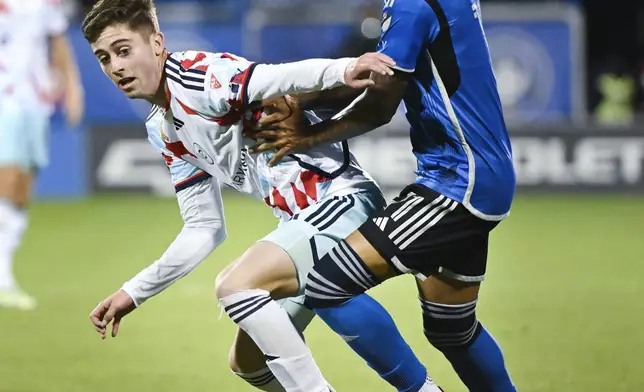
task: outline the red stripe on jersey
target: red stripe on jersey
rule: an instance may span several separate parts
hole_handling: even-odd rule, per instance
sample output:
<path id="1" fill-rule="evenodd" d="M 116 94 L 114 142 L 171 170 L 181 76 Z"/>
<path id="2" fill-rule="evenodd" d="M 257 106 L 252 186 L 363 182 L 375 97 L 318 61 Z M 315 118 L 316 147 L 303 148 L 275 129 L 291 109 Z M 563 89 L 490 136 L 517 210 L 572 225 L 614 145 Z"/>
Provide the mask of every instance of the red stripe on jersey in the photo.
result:
<path id="1" fill-rule="evenodd" d="M 190 115 L 199 115 L 196 111 L 186 105 L 181 101 L 178 99 L 176 99 L 176 100 L 186 113 Z"/>
<path id="2" fill-rule="evenodd" d="M 248 78 L 250 74 L 251 69 L 253 68 L 251 63 L 251 65 L 243 71 L 235 75 L 231 78 L 230 83 L 240 85 L 236 100 L 232 101 L 228 101 L 231 106 L 241 109 L 243 108 L 243 104 L 242 100 L 244 96 L 246 87 L 247 87 Z"/>
<path id="3" fill-rule="evenodd" d="M 317 184 L 322 183 L 328 181 L 328 179 L 317 174 L 311 171 L 306 170 L 300 173 L 300 178 L 304 186 L 305 192 L 312 200 L 317 201 Z"/>
<path id="4" fill-rule="evenodd" d="M 266 204 L 271 207 L 275 208 L 275 207 L 285 212 L 290 216 L 293 216 L 293 212 L 290 209 L 286 200 L 274 186 L 271 196 L 272 196 L 273 202 L 271 203 L 269 196 L 264 199 Z"/>
<path id="5" fill-rule="evenodd" d="M 173 142 L 166 142 L 164 139 L 165 148 L 172 153 L 175 157 L 180 158 L 184 155 L 188 155 L 196 159 L 197 159 L 197 157 L 189 151 L 181 141 Z"/>
<path id="6" fill-rule="evenodd" d="M 294 194 L 296 203 L 298 207 L 302 210 L 308 207 L 309 205 L 308 199 L 306 194 L 299 190 L 294 183 L 291 183 L 291 187 Z"/>
<path id="7" fill-rule="evenodd" d="M 202 176 L 208 175 L 207 173 L 202 171 L 174 185 L 175 188 L 179 187 L 193 180 Z"/>
<path id="8" fill-rule="evenodd" d="M 167 166 L 170 166 L 173 162 L 173 157 L 169 155 L 167 155 L 163 153 L 161 153 Z"/>
<path id="9" fill-rule="evenodd" d="M 180 62 L 181 66 L 186 70 L 192 68 L 193 65 L 205 59 L 207 54 L 200 52 L 198 53 L 197 53 L 194 59 L 184 59 L 184 60 Z M 195 68 L 198 69 L 203 70 L 207 70 L 207 66 L 200 66 L 200 67 Z M 201 68 L 205 67 L 205 69 Z"/>
<path id="10" fill-rule="evenodd" d="M 233 60 L 234 61 L 238 61 L 238 59 L 229 53 L 221 53 L 220 56 L 220 58 Z"/>
<path id="11" fill-rule="evenodd" d="M 176 100 L 188 115 L 195 115 L 207 120 L 214 122 L 222 126 L 229 126 L 234 124 L 242 119 L 242 113 L 236 110 L 232 110 L 228 112 L 228 113 L 221 117 L 210 117 L 204 116 L 186 105 L 178 99 Z"/>

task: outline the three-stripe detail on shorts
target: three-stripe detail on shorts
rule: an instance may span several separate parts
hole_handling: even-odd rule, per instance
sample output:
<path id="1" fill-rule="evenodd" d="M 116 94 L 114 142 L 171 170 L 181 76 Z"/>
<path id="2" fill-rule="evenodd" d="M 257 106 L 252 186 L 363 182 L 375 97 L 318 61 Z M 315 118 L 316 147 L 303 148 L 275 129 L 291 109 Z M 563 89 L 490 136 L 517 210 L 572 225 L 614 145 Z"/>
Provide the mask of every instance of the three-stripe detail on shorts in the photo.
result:
<path id="1" fill-rule="evenodd" d="M 328 200 L 324 201 L 320 207 L 310 215 L 304 218 L 305 221 L 314 226 L 320 231 L 324 231 L 337 221 L 340 217 L 351 209 L 356 205 L 356 199 L 354 195 L 348 195 L 346 196 L 336 196 Z"/>
<path id="2" fill-rule="evenodd" d="M 397 227 L 387 235 L 397 247 L 402 250 L 406 248 L 437 223 L 447 214 L 458 206 L 458 202 L 441 195 L 428 203 L 422 203 L 423 198 L 413 193 L 395 203 L 399 206 L 390 216 L 393 221 L 397 223 Z M 386 217 L 373 218 L 374 223 L 384 232 L 388 221 Z"/>

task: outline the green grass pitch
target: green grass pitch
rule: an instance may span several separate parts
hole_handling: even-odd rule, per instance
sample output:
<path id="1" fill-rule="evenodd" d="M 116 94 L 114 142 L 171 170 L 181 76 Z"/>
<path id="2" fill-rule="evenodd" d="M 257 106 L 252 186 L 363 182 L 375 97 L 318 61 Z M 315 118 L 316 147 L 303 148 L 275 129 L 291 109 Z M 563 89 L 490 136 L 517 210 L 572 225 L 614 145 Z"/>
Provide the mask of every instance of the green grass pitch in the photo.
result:
<path id="1" fill-rule="evenodd" d="M 277 224 L 268 209 L 260 203 L 228 194 L 225 201 L 229 240 L 190 275 L 124 319 L 119 338 L 101 341 L 87 317 L 96 304 L 164 251 L 182 226 L 175 200 L 136 196 L 99 197 L 76 203 L 38 203 L 30 210 L 32 224 L 17 259 L 16 272 L 22 285 L 39 299 L 39 309 L 25 313 L 0 309 L 0 392 L 205 391 L 252 391 L 227 369 L 228 349 L 234 334 L 234 324 L 224 316 L 220 319 L 212 285 L 218 271 Z M 502 344 L 510 370 L 521 392 L 551 391 L 582 392 L 644 391 L 644 372 L 640 355 L 644 344 L 644 198 L 604 196 L 518 196 L 511 217 L 493 233 L 488 274 L 479 303 L 479 317 Z M 436 380 L 450 392 L 465 391 L 447 363 L 425 340 L 422 334 L 421 318 L 412 279 L 403 276 L 372 291 L 392 314 L 402 332 Z M 305 334 L 323 372 L 339 392 L 388 391 L 392 390 L 317 319 Z"/>

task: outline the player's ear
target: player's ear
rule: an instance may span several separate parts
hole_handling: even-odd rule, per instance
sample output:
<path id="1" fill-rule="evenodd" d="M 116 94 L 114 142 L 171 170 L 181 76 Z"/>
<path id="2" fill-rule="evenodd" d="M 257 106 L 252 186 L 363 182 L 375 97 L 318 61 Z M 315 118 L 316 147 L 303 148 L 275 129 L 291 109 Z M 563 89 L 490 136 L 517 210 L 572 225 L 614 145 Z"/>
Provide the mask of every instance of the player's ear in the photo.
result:
<path id="1" fill-rule="evenodd" d="M 164 33 L 158 32 L 153 35 L 153 41 L 154 51 L 155 55 L 159 56 L 164 52 L 165 46 L 165 38 L 163 34 Z"/>

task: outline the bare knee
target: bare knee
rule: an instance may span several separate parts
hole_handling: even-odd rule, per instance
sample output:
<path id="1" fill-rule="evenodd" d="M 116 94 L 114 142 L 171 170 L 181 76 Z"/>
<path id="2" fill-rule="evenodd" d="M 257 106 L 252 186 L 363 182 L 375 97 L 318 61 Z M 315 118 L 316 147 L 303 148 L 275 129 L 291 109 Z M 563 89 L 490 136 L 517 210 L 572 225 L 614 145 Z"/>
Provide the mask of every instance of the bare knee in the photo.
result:
<path id="1" fill-rule="evenodd" d="M 265 242 L 258 242 L 243 254 L 240 258 L 220 272 L 216 278 L 215 287 L 217 298 L 221 299 L 244 290 L 260 289 L 269 292 L 274 299 L 278 299 L 292 296 L 298 294 L 298 287 L 297 272 L 290 258 L 286 252 L 274 244 Z"/>
<path id="2" fill-rule="evenodd" d="M 421 297 L 428 301 L 448 305 L 455 305 L 467 303 L 477 299 L 480 287 L 480 282 L 463 282 L 448 278 L 441 275 L 433 275 L 421 282 L 417 280 L 418 289 Z"/>
<path id="3" fill-rule="evenodd" d="M 241 330 L 238 330 L 235 340 L 229 352 L 229 366 L 232 371 L 237 374 L 248 374 L 256 372 L 266 368 L 266 364 L 262 353 L 251 338 L 246 333 Z"/>
<path id="4" fill-rule="evenodd" d="M 17 206 L 23 207 L 25 204 L 24 198 L 21 191 L 23 187 L 22 184 L 24 175 L 19 168 L 9 167 L 0 169 L 0 198 L 5 199 Z"/>
<path id="5" fill-rule="evenodd" d="M 228 266 L 217 275 L 215 283 L 215 292 L 218 299 L 221 299 L 240 291 L 245 290 L 252 289 L 250 282 L 243 278 L 243 274 L 235 272 L 235 269 L 237 262 L 236 262 Z"/>

